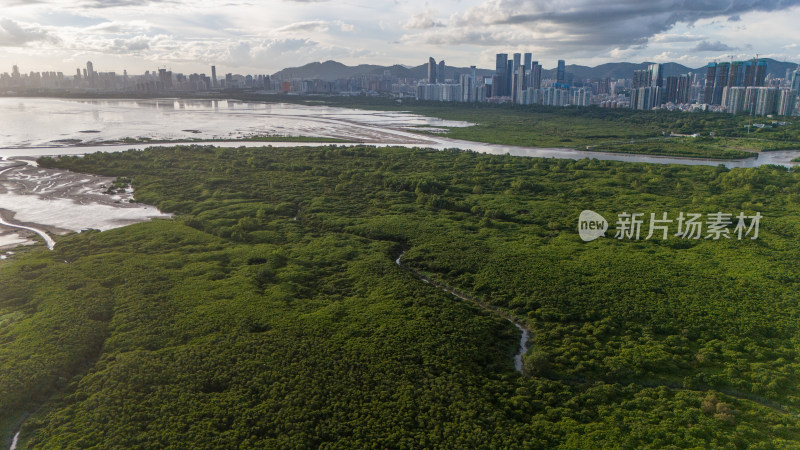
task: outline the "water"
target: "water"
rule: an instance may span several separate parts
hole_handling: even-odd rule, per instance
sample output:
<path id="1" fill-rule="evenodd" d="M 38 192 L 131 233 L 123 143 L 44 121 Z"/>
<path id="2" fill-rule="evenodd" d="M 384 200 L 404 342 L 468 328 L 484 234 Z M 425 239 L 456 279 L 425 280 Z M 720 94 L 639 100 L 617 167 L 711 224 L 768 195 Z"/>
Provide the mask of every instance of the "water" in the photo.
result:
<path id="1" fill-rule="evenodd" d="M 515 368 L 518 372 L 523 373 L 524 366 L 523 359 L 528 350 L 529 334 L 527 330 L 518 324 L 512 321 L 512 322 L 521 332 L 519 351 L 515 356 L 514 360 Z"/>
<path id="2" fill-rule="evenodd" d="M 568 159 L 594 158 L 604 160 L 666 164 L 707 165 L 723 165 L 727 167 L 754 167 L 767 164 L 794 166 L 792 159 L 800 156 L 800 150 L 765 152 L 752 158 L 723 161 L 711 159 L 589 152 L 565 148 L 537 148 L 487 144 L 450 139 L 433 135 L 421 135 L 407 131 L 419 126 L 438 127 L 470 126 L 465 122 L 449 121 L 402 112 L 369 111 L 345 108 L 221 100 L 185 100 L 163 99 L 133 100 L 74 100 L 39 98 L 0 98 L 0 109 L 3 113 L 3 126 L 0 130 L 0 157 L 82 154 L 100 151 L 111 152 L 145 148 L 155 144 L 117 145 L 98 145 L 105 142 L 122 140 L 127 137 L 160 140 L 182 140 L 199 139 L 201 144 L 259 147 L 266 146 L 330 145 L 324 143 L 266 142 L 214 142 L 201 140 L 231 140 L 258 135 L 306 136 L 343 139 L 380 146 L 409 145 L 440 149 L 457 148 L 491 154 Z"/>
<path id="3" fill-rule="evenodd" d="M 511 315 L 496 308 L 488 305 L 474 298 L 470 297 L 444 285 L 430 280 L 424 275 L 407 266 L 400 261 L 406 252 L 404 250 L 395 260 L 396 265 L 409 271 L 415 278 L 428 284 L 432 284 L 431 283 L 442 290 L 463 300 L 471 302 L 486 310 L 503 318 L 512 324 L 521 331 L 521 335 L 519 343 L 519 350 L 514 357 L 514 364 L 515 368 L 519 373 L 523 373 L 524 369 L 523 357 L 528 352 L 528 345 L 530 338 L 530 332 L 516 321 Z"/>
<path id="4" fill-rule="evenodd" d="M 385 129 L 421 126 L 447 127 L 469 126 L 466 122 L 449 121 L 400 112 L 362 111 L 345 108 L 221 100 L 186 100 L 164 99 L 129 100 L 80 100 L 37 98 L 0 98 L 0 109 L 3 115 L 3 126 L 0 130 L 0 148 L 57 147 L 92 144 L 129 138 L 141 138 L 177 140 L 198 139 L 235 139 L 257 135 L 308 136 L 363 140 L 394 140 L 395 132 Z"/>
<path id="5" fill-rule="evenodd" d="M 9 450 L 16 450 L 17 448 L 20 432 L 18 431 L 13 437 L 12 443 L 11 444 L 9 448 Z"/>

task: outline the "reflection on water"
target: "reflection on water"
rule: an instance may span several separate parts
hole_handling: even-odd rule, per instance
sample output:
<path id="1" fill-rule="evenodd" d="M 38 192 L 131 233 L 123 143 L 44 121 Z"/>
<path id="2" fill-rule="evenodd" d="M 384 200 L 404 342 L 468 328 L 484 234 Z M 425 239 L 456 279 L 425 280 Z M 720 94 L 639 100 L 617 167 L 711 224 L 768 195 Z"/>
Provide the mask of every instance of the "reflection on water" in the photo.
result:
<path id="1" fill-rule="evenodd" d="M 533 148 L 486 144 L 411 133 L 405 129 L 416 126 L 443 127 L 470 126 L 465 122 L 449 121 L 402 112 L 368 111 L 344 108 L 222 100 L 149 99 L 143 100 L 81 100 L 0 98 L 0 107 L 4 112 L 4 124 L 0 138 L 0 156 L 34 156 L 64 154 L 80 154 L 98 151 L 118 151 L 133 148 L 145 148 L 153 144 L 114 146 L 84 146 L 89 144 L 123 139 L 127 137 L 169 140 L 237 139 L 257 135 L 329 137 L 384 146 L 397 145 L 410 145 L 440 149 L 457 148 L 492 154 L 570 159 L 594 158 L 606 160 L 668 164 L 711 165 L 723 164 L 727 167 L 753 167 L 768 164 L 796 166 L 791 160 L 799 155 L 798 151 L 763 152 L 752 158 L 728 161 L 692 158 L 651 156 L 579 151 L 565 148 Z M 251 147 L 313 145 L 292 143 L 230 142 L 226 144 Z M 226 145 L 222 142 L 205 142 L 205 144 Z"/>
<path id="2" fill-rule="evenodd" d="M 398 128 L 423 125 L 440 126 L 469 126 L 464 122 L 447 121 L 401 112 L 366 111 L 344 108 L 220 100 L 149 99 L 145 100 L 73 100 L 38 98 L 0 98 L 0 108 L 3 112 L 3 134 L 0 138 L 0 148 L 74 145 L 78 143 L 87 144 L 121 140 L 125 138 L 145 138 L 157 140 L 204 139 L 234 139 L 256 135 L 306 136 L 347 139 L 362 142 L 376 142 L 394 139 L 379 130 L 352 127 L 353 123 L 361 125 Z M 90 136 L 80 133 L 88 129 L 98 131 Z"/>

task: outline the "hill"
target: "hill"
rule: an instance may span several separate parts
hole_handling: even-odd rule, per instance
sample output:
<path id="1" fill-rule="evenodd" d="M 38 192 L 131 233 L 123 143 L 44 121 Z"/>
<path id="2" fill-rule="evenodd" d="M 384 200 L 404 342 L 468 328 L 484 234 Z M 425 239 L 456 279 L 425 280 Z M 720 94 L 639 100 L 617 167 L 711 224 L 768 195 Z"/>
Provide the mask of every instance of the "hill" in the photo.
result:
<path id="1" fill-rule="evenodd" d="M 332 81 L 337 79 L 368 75 L 380 75 L 387 71 L 395 78 L 424 79 L 427 75 L 427 64 L 410 67 L 401 65 L 385 66 L 364 64 L 356 66 L 348 66 L 335 61 L 309 63 L 304 66 L 282 69 L 271 76 L 277 79 L 288 79 L 299 78 Z M 645 69 L 652 63 L 648 62 L 636 63 L 622 62 L 600 64 L 594 67 L 579 65 L 567 65 L 566 70 L 574 75 L 575 79 L 581 80 L 585 79 L 600 80 L 606 78 L 616 79 L 625 78 L 631 78 L 634 71 Z M 694 69 L 674 62 L 663 63 L 664 76 L 675 76 L 688 73 L 692 74 L 705 75 L 705 66 Z M 785 76 L 787 68 L 793 70 L 799 66 L 795 63 L 779 61 L 771 59 L 766 59 L 768 72 L 774 78 L 781 78 Z M 446 66 L 445 75 L 446 79 L 458 79 L 458 75 L 471 72 L 468 67 Z M 543 70 L 542 78 L 555 78 L 556 68 Z M 494 71 L 490 69 L 477 69 L 478 76 L 490 76 Z"/>

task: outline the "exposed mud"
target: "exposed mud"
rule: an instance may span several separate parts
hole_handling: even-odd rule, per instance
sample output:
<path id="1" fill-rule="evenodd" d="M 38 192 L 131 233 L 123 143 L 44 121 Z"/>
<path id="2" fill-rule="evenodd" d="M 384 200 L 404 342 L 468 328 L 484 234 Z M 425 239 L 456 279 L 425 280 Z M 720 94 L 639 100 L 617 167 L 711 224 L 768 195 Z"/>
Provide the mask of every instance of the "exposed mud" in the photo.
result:
<path id="1" fill-rule="evenodd" d="M 57 235 L 89 229 L 106 230 L 155 218 L 167 218 L 171 216 L 162 213 L 152 206 L 133 202 L 133 190 L 128 186 L 110 190 L 115 178 L 41 168 L 31 159 L 0 159 L 0 250 L 32 243 L 38 239 L 37 234 L 51 247 L 55 243 L 49 242 L 48 235 Z"/>

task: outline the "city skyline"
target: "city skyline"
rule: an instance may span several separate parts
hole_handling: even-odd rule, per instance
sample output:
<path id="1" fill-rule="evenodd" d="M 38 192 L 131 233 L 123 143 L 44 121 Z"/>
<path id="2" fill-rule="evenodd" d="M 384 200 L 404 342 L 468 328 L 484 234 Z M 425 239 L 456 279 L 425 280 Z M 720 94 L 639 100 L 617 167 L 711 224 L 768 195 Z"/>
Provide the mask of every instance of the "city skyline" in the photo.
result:
<path id="1" fill-rule="evenodd" d="M 549 2 L 527 0 L 463 1 L 442 1 L 433 6 L 417 0 L 380 5 L 356 0 L 349 2 L 280 0 L 258 5 L 235 0 L 222 6 L 209 1 L 89 0 L 45 0 L 34 2 L 3 0 L 0 16 L 0 62 L 43 71 L 61 71 L 68 75 L 91 59 L 98 66 L 138 73 L 163 67 L 180 73 L 207 72 L 210 64 L 240 73 L 270 73 L 316 61 L 336 60 L 351 65 L 364 63 L 416 65 L 431 55 L 447 58 L 448 65 L 493 68 L 496 52 L 533 53 L 533 58 L 547 68 L 555 67 L 560 58 L 570 63 L 593 66 L 607 62 L 628 61 L 675 62 L 697 68 L 712 60 L 745 59 L 756 53 L 763 57 L 791 61 L 800 61 L 800 47 L 795 43 L 800 36 L 793 23 L 800 1 L 713 1 L 688 7 L 682 2 L 595 1 Z"/>

